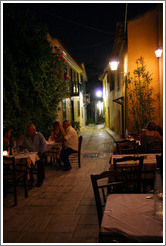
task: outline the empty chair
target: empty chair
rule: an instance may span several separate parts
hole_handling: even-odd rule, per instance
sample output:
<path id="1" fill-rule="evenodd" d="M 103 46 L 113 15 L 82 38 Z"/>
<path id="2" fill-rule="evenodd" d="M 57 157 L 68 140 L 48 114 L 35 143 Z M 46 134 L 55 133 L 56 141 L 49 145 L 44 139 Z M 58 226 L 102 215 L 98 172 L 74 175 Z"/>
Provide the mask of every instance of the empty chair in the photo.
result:
<path id="1" fill-rule="evenodd" d="M 105 208 L 106 199 L 107 195 L 111 193 L 120 193 L 124 186 L 123 178 L 119 176 L 118 175 L 116 171 L 105 171 L 99 174 L 92 174 L 91 176 L 91 180 L 94 194 L 95 198 L 97 213 L 98 217 L 99 227 L 100 227 L 103 214 L 104 206 Z"/>
<path id="2" fill-rule="evenodd" d="M 118 148 L 118 153 L 121 154 L 137 154 L 138 152 L 138 143 L 134 140 L 132 141 L 123 141 L 123 142 L 121 141 L 117 143 L 118 147 L 117 150 Z"/>
<path id="3" fill-rule="evenodd" d="M 80 169 L 81 165 L 81 149 L 83 137 L 81 136 L 79 136 L 78 141 L 78 152 L 74 153 L 73 153 L 69 156 L 69 160 L 72 166 L 72 164 L 77 164 L 78 162 L 78 166 Z"/>
<path id="4" fill-rule="evenodd" d="M 14 204 L 16 207 L 17 203 L 17 186 L 20 185 L 24 186 L 25 197 L 28 197 L 28 185 L 27 166 L 27 162 L 24 166 L 24 164 L 20 164 L 20 165 L 15 163 L 15 158 L 13 157 L 9 157 L 3 156 L 3 173 L 4 197 L 8 194 L 6 193 L 12 192 L 14 196 Z"/>
<path id="5" fill-rule="evenodd" d="M 143 161 L 143 156 L 138 157 L 130 156 L 126 156 L 128 157 L 118 158 L 114 158 L 113 161 L 114 170 L 120 170 L 124 173 L 126 186 L 126 193 L 137 193 L 141 192 L 141 180 Z"/>
<path id="6" fill-rule="evenodd" d="M 114 154 L 120 154 L 119 145 L 121 143 L 127 143 L 131 141 L 127 139 L 121 139 L 123 140 L 115 141 L 116 145 L 116 147 L 114 149 Z"/>

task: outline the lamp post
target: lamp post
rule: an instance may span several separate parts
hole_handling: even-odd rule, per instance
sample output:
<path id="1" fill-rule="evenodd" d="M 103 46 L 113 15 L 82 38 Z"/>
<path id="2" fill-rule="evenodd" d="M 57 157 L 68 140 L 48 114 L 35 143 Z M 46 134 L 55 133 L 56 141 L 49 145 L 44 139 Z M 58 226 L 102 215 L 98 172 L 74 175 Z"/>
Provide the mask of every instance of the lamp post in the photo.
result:
<path id="1" fill-rule="evenodd" d="M 163 71 L 162 66 L 162 60 L 161 58 L 162 54 L 162 50 L 161 48 L 157 48 L 159 49 L 155 50 L 155 53 L 158 60 L 158 78 L 159 78 L 158 82 L 160 97 L 160 106 L 159 110 L 160 118 L 160 123 L 162 126 L 163 118 L 162 119 L 163 112 L 162 110 L 163 106 L 162 107 L 163 100 L 163 96 L 162 98 L 163 90 L 162 86 L 163 82 L 162 71 Z"/>

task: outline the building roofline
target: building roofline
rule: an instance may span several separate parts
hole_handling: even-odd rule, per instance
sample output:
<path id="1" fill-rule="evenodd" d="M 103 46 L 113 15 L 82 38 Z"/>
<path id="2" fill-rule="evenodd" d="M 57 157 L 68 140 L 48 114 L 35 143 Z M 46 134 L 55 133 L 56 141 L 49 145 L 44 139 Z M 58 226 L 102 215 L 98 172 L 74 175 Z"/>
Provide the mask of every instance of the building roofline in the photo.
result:
<path id="1" fill-rule="evenodd" d="M 50 34 L 48 32 L 47 37 L 47 39 L 49 43 L 50 43 L 52 47 L 56 47 L 55 46 L 59 48 L 60 50 L 64 52 L 64 56 L 66 60 L 67 60 L 69 65 L 74 69 L 81 73 L 83 72 L 83 70 L 81 66 L 76 61 L 69 52 L 63 43 L 57 38 L 52 38 Z"/>

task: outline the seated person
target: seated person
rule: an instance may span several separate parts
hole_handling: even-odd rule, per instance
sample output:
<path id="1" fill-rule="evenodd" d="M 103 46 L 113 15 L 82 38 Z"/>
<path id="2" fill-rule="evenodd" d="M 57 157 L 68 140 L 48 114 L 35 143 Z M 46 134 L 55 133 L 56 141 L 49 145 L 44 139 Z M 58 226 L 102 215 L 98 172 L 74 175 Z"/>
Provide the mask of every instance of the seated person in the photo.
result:
<path id="1" fill-rule="evenodd" d="M 147 143 L 149 142 L 153 142 L 157 141 L 162 142 L 163 140 L 163 136 L 161 135 L 160 134 L 157 130 L 155 122 L 151 121 L 146 125 L 145 129 L 142 129 L 141 136 L 141 144 L 143 153 L 147 153 Z"/>
<path id="2" fill-rule="evenodd" d="M 36 131 L 36 127 L 32 124 L 30 124 L 27 128 L 27 135 L 17 144 L 20 146 L 27 149 L 31 152 L 38 152 L 38 155 L 40 159 L 41 160 L 37 161 L 37 185 L 38 187 L 42 185 L 44 176 L 44 165 L 43 160 L 45 157 L 45 153 L 47 150 L 47 144 L 45 139 L 42 133 Z M 31 180 L 33 184 L 33 178 L 31 175 Z"/>
<path id="3" fill-rule="evenodd" d="M 54 141 L 57 143 L 61 143 L 59 145 L 55 145 L 57 146 L 51 150 L 53 153 L 53 157 L 56 158 L 57 163 L 58 165 L 56 167 L 57 170 L 62 169 L 62 167 L 60 159 L 61 145 L 64 141 L 65 132 L 62 126 L 59 122 L 55 122 L 53 125 L 53 130 L 51 132 L 51 137 L 50 135 L 49 140 Z"/>
<path id="4" fill-rule="evenodd" d="M 71 126 L 69 121 L 65 120 L 63 123 L 63 128 L 65 129 L 64 144 L 64 145 L 61 151 L 61 159 L 64 163 L 64 167 L 63 170 L 66 171 L 70 170 L 71 168 L 71 166 L 69 160 L 69 155 L 78 151 L 78 137 L 77 133 L 73 127 Z"/>
<path id="5" fill-rule="evenodd" d="M 3 150 L 11 151 L 8 149 L 15 147 L 16 144 L 12 136 L 12 132 L 10 128 L 6 128 L 5 130 L 4 128 L 3 139 Z"/>
<path id="6" fill-rule="evenodd" d="M 61 124 L 57 121 L 55 122 L 54 122 L 53 126 L 53 130 L 51 131 L 51 135 L 49 139 L 51 139 L 53 141 L 63 143 L 61 142 L 65 142 L 64 141 L 65 132 Z"/>
<path id="7" fill-rule="evenodd" d="M 55 141 L 54 134 L 54 130 L 52 130 L 49 138 L 48 139 L 49 143 L 51 141 Z"/>

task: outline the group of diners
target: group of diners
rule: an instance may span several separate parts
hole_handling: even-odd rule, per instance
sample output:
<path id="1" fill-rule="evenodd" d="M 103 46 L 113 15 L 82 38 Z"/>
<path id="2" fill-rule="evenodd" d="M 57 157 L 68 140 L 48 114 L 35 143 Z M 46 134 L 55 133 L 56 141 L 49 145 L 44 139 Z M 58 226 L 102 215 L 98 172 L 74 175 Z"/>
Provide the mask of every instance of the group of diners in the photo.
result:
<path id="1" fill-rule="evenodd" d="M 146 125 L 141 131 L 141 134 L 140 134 L 132 139 L 133 142 L 134 138 L 139 142 L 139 153 L 148 153 L 148 144 L 156 143 L 157 144 L 162 145 L 163 141 L 163 132 L 160 126 L 159 126 L 153 121 L 149 121 Z M 119 143 L 123 143 L 126 141 L 131 141 L 129 137 L 121 137 L 121 139 L 117 142 Z M 115 154 L 119 153 L 118 152 L 117 144 L 115 144 L 113 153 Z"/>
<path id="2" fill-rule="evenodd" d="M 20 136 L 18 140 L 17 139 L 17 143 L 12 136 L 12 132 L 9 128 L 4 130 L 3 141 L 3 150 L 8 150 L 12 145 L 15 149 L 17 145 L 17 151 L 23 150 L 25 149 L 30 152 L 37 152 L 38 159 L 40 160 L 36 161 L 37 169 L 37 184 L 35 184 L 39 187 L 42 185 L 44 177 L 43 176 L 44 171 L 44 166 L 45 164 L 43 160 L 45 160 L 48 147 L 47 141 L 42 133 L 37 131 L 35 125 L 33 124 L 29 124 L 27 128 L 27 134 L 23 136 Z M 58 160 L 58 164 L 60 168 L 64 171 L 68 171 L 72 168 L 69 161 L 69 156 L 70 154 L 78 151 L 78 135 L 75 129 L 71 126 L 69 120 L 64 120 L 63 125 L 56 121 L 53 125 L 53 129 L 51 132 L 49 139 L 52 141 L 56 142 L 61 143 L 62 147 L 60 155 L 60 157 Z M 33 175 L 31 175 L 31 185 L 34 182 Z M 62 164 L 63 161 L 63 166 Z"/>

